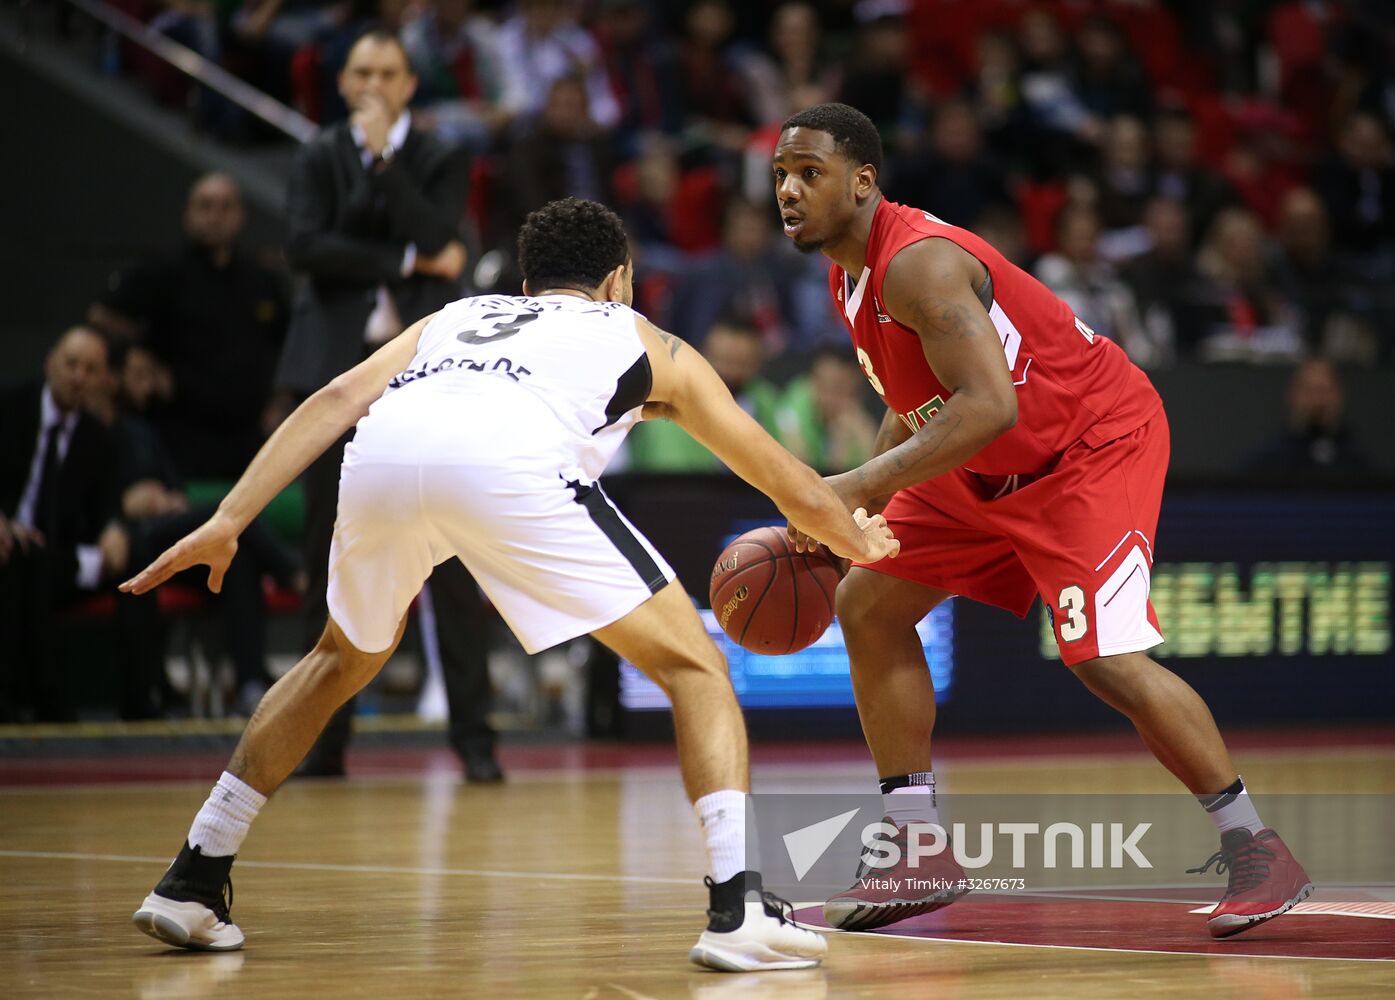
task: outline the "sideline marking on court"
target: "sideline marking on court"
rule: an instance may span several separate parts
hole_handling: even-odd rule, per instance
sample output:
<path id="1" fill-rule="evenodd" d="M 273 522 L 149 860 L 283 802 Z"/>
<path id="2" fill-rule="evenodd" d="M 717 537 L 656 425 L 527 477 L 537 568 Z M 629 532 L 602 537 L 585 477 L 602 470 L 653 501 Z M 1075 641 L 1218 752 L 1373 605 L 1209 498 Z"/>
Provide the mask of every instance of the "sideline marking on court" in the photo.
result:
<path id="1" fill-rule="evenodd" d="M 820 927 L 816 930 L 868 938 L 883 938 L 907 941 L 917 941 L 938 945 L 979 945 L 1112 953 L 1119 954 L 1139 954 L 1275 961 L 1314 961 L 1390 963 L 1395 960 L 1387 958 L 1371 958 L 1289 955 L 1265 955 L 1234 952 L 1202 952 L 1125 948 L 1004 941 L 986 941 L 948 937 L 846 931 L 838 928 Z"/>
<path id="2" fill-rule="evenodd" d="M 377 874 L 482 877 L 514 879 L 549 879 L 591 882 L 623 882 L 645 884 L 694 886 L 697 879 L 683 879 L 609 874 L 601 875 L 536 871 L 483 870 L 455 868 L 427 868 L 423 867 L 282 862 L 246 860 L 237 862 L 240 869 L 251 868 Z M 126 863 L 155 864 L 168 867 L 170 862 L 168 858 L 73 852 L 55 852 L 12 850 L 0 850 L 0 858 L 91 861 Z"/>

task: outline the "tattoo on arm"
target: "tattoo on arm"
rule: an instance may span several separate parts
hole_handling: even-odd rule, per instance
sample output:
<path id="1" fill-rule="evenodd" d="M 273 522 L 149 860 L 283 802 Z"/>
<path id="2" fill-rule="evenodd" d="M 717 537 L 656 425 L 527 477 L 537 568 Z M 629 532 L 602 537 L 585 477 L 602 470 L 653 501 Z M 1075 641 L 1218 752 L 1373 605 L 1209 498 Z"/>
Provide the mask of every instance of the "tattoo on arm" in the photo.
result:
<path id="1" fill-rule="evenodd" d="M 964 304 L 928 296 L 916 299 L 910 308 L 913 314 L 915 329 L 924 337 L 954 337 L 965 339 L 975 336 L 978 332 L 972 315 Z"/>
<path id="2" fill-rule="evenodd" d="M 664 344 L 669 348 L 670 358 L 675 359 L 678 352 L 684 343 L 681 339 L 661 329 L 655 327 L 655 332 Z"/>

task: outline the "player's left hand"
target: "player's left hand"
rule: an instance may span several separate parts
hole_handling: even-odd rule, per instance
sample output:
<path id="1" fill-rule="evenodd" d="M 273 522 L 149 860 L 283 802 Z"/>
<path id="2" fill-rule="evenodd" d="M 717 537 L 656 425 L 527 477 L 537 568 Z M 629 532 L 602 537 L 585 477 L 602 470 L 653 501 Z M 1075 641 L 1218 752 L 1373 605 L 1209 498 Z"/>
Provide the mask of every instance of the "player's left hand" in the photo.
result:
<path id="1" fill-rule="evenodd" d="M 123 593 L 144 594 L 178 573 L 195 565 L 209 566 L 208 588 L 215 593 L 220 593 L 225 572 L 237 550 L 237 529 L 229 520 L 216 512 L 209 520 L 166 550 L 149 566 L 134 577 L 121 584 L 118 589 Z"/>

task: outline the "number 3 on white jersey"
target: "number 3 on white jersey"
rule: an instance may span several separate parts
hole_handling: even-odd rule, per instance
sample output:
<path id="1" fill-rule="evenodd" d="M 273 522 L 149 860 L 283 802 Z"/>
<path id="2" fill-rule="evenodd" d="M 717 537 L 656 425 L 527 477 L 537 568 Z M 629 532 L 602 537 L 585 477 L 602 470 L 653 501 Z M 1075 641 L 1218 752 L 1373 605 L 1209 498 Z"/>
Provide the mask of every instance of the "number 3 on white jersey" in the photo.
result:
<path id="1" fill-rule="evenodd" d="M 864 348 L 858 347 L 856 353 L 858 360 L 871 386 L 878 395 L 884 397 L 884 387 L 874 372 L 872 360 Z"/>

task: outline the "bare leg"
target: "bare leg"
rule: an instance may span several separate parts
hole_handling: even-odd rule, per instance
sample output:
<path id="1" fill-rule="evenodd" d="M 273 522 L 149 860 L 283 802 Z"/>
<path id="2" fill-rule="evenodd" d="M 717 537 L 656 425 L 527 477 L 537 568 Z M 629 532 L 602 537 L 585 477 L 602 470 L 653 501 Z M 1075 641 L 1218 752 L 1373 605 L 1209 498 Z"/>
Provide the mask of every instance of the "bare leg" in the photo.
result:
<path id="1" fill-rule="evenodd" d="M 748 748 L 743 715 L 732 688 L 725 659 L 704 629 L 683 588 L 676 581 L 617 622 L 593 633 L 595 638 L 638 667 L 667 693 L 672 705 L 681 772 L 689 799 L 695 801 L 713 791 L 726 789 L 749 790 Z"/>
<path id="2" fill-rule="evenodd" d="M 269 690 L 254 711 L 226 769 L 262 794 L 270 796 L 298 765 L 335 711 L 374 677 L 399 643 L 405 623 L 405 616 L 390 647 L 380 652 L 366 653 L 355 648 L 331 618 L 315 647 Z"/>
<path id="3" fill-rule="evenodd" d="M 1185 681 L 1140 652 L 1098 658 L 1075 665 L 1073 671 L 1094 694 L 1129 718 L 1150 750 L 1194 795 L 1214 794 L 1234 783 L 1237 773 L 1212 716 L 1204 701 Z"/>
<path id="4" fill-rule="evenodd" d="M 935 720 L 935 693 L 925 654 L 914 627 L 936 606 L 951 594 L 862 568 L 853 568 L 839 586 L 836 604 L 849 655 L 854 693 L 864 734 L 881 777 L 931 770 L 931 736 Z"/>

